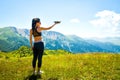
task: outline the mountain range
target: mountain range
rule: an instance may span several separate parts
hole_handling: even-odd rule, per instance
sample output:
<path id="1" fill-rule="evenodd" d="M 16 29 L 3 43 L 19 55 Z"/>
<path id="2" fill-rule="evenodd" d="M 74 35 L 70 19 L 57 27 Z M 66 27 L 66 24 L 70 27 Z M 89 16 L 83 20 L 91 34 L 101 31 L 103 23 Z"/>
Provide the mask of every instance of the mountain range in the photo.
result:
<path id="1" fill-rule="evenodd" d="M 87 39 L 81 38 L 75 35 L 65 35 L 61 33 L 53 31 L 43 31 L 42 34 L 43 40 L 45 45 L 45 49 L 49 49 L 54 50 L 61 49 L 74 53 L 78 53 L 95 52 L 106 52 L 119 53 L 120 51 L 120 42 L 119 40 L 120 38 L 109 38 L 109 40 L 105 39 L 101 39 L 101 40 L 96 38 L 92 39 Z M 29 40 L 29 30 L 27 29 L 21 29 L 14 27 L 9 26 L 9 27 L 0 28 L 0 51 L 4 51 L 6 52 L 15 50 L 22 46 L 26 46 L 30 47 Z"/>

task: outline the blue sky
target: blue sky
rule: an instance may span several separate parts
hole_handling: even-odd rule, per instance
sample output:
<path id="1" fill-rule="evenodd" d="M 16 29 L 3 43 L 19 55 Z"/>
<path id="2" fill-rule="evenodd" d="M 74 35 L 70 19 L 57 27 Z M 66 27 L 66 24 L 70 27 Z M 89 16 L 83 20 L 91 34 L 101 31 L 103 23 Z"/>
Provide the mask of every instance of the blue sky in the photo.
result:
<path id="1" fill-rule="evenodd" d="M 69 35 L 73 34 L 78 36 L 87 38 L 96 37 L 119 37 L 120 29 L 120 7 L 119 2 L 120 4 L 120 0 L 1 0 L 0 3 L 0 27 L 13 26 L 20 28 L 26 28 L 30 29 L 31 27 L 31 22 L 32 18 L 37 17 L 39 17 L 41 20 L 43 28 L 44 26 L 46 27 L 52 25 L 54 20 L 60 20 L 63 22 L 52 29 L 53 31 L 57 31 L 67 35 Z"/>

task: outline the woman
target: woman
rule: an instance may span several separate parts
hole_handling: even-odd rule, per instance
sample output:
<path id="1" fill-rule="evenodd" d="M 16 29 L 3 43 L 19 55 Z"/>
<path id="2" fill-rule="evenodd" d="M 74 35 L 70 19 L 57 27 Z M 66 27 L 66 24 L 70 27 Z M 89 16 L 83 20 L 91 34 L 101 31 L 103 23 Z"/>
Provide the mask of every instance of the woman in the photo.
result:
<path id="1" fill-rule="evenodd" d="M 51 26 L 47 28 L 41 27 L 41 23 L 39 18 L 33 18 L 32 23 L 32 29 L 30 31 L 30 44 L 33 51 L 33 59 L 32 63 L 33 69 L 33 74 L 36 74 L 36 62 L 38 58 L 38 74 L 44 73 L 40 70 L 42 63 L 42 57 L 44 50 L 44 44 L 42 40 L 42 33 L 40 33 L 44 30 L 48 30 L 55 26 L 55 25 L 59 23 L 60 22 L 54 22 L 56 23 Z M 32 41 L 32 34 L 34 38 L 34 46 L 33 48 Z"/>

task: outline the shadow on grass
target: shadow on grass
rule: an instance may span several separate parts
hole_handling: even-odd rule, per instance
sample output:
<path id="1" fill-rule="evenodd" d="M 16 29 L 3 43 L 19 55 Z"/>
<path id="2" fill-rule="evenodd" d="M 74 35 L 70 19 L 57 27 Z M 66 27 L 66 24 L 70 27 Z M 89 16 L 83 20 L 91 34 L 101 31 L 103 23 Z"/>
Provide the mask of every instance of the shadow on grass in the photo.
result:
<path id="1" fill-rule="evenodd" d="M 33 80 L 42 79 L 41 75 L 37 75 L 31 74 L 33 75 L 30 75 L 23 80 Z"/>

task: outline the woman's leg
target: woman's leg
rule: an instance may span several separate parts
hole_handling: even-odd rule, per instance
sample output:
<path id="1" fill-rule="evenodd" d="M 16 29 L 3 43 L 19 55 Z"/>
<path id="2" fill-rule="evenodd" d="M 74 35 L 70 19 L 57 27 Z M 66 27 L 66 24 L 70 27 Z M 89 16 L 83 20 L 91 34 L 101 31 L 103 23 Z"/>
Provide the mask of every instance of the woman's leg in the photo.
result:
<path id="1" fill-rule="evenodd" d="M 40 42 L 39 52 L 38 57 L 38 71 L 39 73 L 42 63 L 42 58 L 44 50 L 44 43 L 42 42 Z"/>
<path id="2" fill-rule="evenodd" d="M 37 55 L 37 51 L 34 47 L 33 52 L 33 62 L 32 60 L 33 71 L 35 71 L 37 58 L 38 54 Z"/>
<path id="3" fill-rule="evenodd" d="M 44 50 L 40 50 L 38 57 L 38 71 L 39 73 L 42 63 L 42 58 Z"/>

